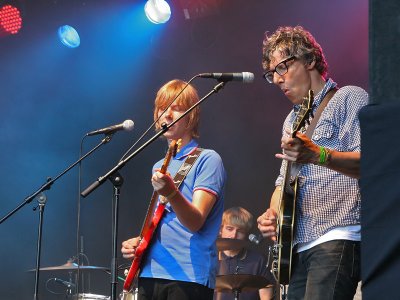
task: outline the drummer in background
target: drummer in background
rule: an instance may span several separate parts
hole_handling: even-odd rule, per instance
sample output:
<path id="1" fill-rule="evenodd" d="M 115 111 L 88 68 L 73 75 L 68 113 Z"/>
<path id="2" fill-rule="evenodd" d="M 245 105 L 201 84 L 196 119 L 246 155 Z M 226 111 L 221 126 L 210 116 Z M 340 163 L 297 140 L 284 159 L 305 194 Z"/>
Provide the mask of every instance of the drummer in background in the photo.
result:
<path id="1" fill-rule="evenodd" d="M 219 252 L 219 266 L 218 275 L 239 274 L 243 274 L 260 275 L 266 277 L 272 283 L 267 287 L 253 291 L 244 291 L 240 293 L 239 299 L 244 300 L 254 300 L 258 299 L 265 300 L 269 300 L 273 299 L 273 289 L 271 285 L 274 281 L 273 277 L 267 266 L 264 256 L 257 252 L 243 247 L 242 249 L 234 250 L 225 250 Z M 234 207 L 224 210 L 220 232 L 220 237 L 233 239 L 246 240 L 253 225 L 253 217 L 251 213 L 242 207 Z M 229 300 L 234 299 L 234 293 L 218 292 L 214 292 L 214 300 Z"/>

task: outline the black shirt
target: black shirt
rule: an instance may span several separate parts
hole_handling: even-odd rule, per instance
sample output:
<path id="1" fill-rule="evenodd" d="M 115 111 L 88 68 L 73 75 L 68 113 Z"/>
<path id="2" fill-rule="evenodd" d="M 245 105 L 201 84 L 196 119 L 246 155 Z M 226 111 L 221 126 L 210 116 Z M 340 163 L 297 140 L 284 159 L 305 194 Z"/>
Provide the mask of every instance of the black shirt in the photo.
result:
<path id="1" fill-rule="evenodd" d="M 249 249 L 242 249 L 236 256 L 230 257 L 224 254 L 224 252 L 220 252 L 219 269 L 217 275 L 239 274 L 243 274 L 260 275 L 266 277 L 273 284 L 273 277 L 270 271 L 268 270 L 264 256 L 257 252 Z M 241 300 L 259 300 L 259 291 L 256 289 L 249 291 L 244 291 L 240 293 L 239 298 Z M 231 300 L 235 299 L 233 292 L 223 291 L 225 292 L 214 292 L 214 300 Z"/>

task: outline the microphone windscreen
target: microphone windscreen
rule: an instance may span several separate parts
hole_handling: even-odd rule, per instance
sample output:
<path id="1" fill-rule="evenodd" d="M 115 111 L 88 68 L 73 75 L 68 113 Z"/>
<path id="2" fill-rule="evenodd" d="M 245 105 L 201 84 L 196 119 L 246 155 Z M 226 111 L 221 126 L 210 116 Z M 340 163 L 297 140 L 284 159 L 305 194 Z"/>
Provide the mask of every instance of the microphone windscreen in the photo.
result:
<path id="1" fill-rule="evenodd" d="M 243 74 L 243 82 L 248 83 L 250 83 L 254 81 L 254 74 L 250 72 L 245 72 L 241 73 Z"/>
<path id="2" fill-rule="evenodd" d="M 260 238 L 258 237 L 254 234 L 250 234 L 248 237 L 249 241 L 258 245 L 260 242 Z"/>
<path id="3" fill-rule="evenodd" d="M 131 120 L 126 120 L 123 122 L 123 126 L 124 130 L 131 131 L 133 130 L 134 126 L 134 122 Z"/>

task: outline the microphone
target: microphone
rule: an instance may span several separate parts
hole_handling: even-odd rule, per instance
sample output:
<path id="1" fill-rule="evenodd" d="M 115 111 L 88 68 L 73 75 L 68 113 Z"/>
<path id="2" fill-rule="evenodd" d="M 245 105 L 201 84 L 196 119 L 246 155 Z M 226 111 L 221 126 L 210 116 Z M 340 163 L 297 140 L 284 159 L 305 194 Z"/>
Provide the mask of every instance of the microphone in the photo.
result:
<path id="1" fill-rule="evenodd" d="M 260 234 L 261 235 L 250 234 L 248 237 L 249 241 L 256 244 L 257 246 L 260 243 L 263 238 L 264 237 Z"/>
<path id="2" fill-rule="evenodd" d="M 242 72 L 240 73 L 205 73 L 199 74 L 199 77 L 204 78 L 211 78 L 216 79 L 219 81 L 225 82 L 230 81 L 240 81 L 245 83 L 249 83 L 253 82 L 254 78 L 254 74 L 250 72 Z"/>
<path id="3" fill-rule="evenodd" d="M 90 136 L 100 134 L 111 134 L 117 131 L 124 130 L 130 131 L 133 130 L 134 126 L 134 122 L 131 120 L 125 120 L 123 123 L 111 126 L 93 131 L 90 132 L 86 134 L 86 136 Z"/>
<path id="4" fill-rule="evenodd" d="M 65 286 L 69 288 L 74 287 L 75 287 L 75 284 L 71 282 L 62 280 L 63 279 L 55 278 L 54 277 L 54 281 L 60 283 Z"/>

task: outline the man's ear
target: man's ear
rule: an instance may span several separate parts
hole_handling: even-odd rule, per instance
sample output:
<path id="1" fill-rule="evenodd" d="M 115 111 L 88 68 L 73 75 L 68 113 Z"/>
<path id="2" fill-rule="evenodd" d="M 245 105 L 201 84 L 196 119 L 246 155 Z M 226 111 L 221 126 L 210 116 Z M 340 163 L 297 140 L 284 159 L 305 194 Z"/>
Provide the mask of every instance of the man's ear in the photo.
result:
<path id="1" fill-rule="evenodd" d="M 308 70 L 312 70 L 315 66 L 316 63 L 315 60 L 311 60 L 313 61 L 307 63 L 307 65 L 306 65 Z"/>

